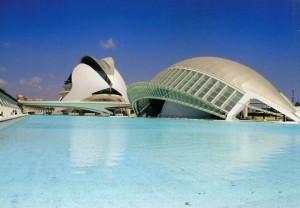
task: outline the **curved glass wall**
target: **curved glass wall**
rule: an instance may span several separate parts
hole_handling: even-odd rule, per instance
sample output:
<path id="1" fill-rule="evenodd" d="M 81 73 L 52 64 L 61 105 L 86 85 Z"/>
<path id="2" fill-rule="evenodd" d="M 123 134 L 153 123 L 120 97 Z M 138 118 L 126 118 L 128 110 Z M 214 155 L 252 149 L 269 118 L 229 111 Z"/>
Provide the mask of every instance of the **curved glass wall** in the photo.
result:
<path id="1" fill-rule="evenodd" d="M 128 87 L 128 94 L 133 107 L 138 116 L 142 116 L 151 107 L 153 99 L 168 101 L 179 103 L 204 111 L 222 118 L 226 118 L 226 114 L 234 107 L 244 94 L 245 93 L 218 79 L 206 74 L 194 70 L 189 68 L 167 68 L 156 76 L 150 83 L 139 83 L 133 84 Z"/>

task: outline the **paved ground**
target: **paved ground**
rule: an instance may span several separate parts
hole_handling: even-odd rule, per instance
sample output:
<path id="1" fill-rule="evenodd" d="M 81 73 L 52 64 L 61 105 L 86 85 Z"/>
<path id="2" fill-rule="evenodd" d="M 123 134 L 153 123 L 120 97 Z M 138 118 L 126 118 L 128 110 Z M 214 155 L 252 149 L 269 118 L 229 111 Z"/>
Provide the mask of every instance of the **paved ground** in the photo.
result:
<path id="1" fill-rule="evenodd" d="M 6 121 L 9 120 L 18 118 L 23 117 L 29 115 L 27 114 L 19 114 L 17 115 L 12 115 L 5 117 L 0 116 L 0 122 Z"/>

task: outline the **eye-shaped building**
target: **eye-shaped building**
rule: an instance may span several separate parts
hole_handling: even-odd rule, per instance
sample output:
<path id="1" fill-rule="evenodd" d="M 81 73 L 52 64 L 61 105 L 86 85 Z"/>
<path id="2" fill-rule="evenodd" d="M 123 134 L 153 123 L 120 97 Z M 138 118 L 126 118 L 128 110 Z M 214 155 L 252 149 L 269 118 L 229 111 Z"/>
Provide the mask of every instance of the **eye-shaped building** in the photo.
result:
<path id="1" fill-rule="evenodd" d="M 110 57 L 104 59 L 98 60 L 92 57 L 88 56 L 84 56 L 81 60 L 79 64 L 75 67 L 70 75 L 66 81 L 65 80 L 64 91 L 58 92 L 61 96 L 60 100 L 63 101 L 99 101 L 124 102 L 128 102 L 127 89 L 126 85 L 123 79 L 115 67 L 113 59 Z"/>
<path id="2" fill-rule="evenodd" d="M 200 57 L 185 60 L 177 63 L 167 68 L 161 72 L 149 83 L 142 82 L 129 85 L 128 90 L 129 99 L 134 110 L 137 116 L 162 117 L 181 117 L 204 118 L 219 118 L 229 120 L 234 120 L 243 115 L 248 116 L 248 108 L 256 112 L 262 112 L 270 115 L 283 116 L 295 121 L 300 121 L 300 113 L 296 111 L 294 105 L 267 80 L 255 71 L 248 67 L 233 61 L 221 58 L 211 57 Z"/>

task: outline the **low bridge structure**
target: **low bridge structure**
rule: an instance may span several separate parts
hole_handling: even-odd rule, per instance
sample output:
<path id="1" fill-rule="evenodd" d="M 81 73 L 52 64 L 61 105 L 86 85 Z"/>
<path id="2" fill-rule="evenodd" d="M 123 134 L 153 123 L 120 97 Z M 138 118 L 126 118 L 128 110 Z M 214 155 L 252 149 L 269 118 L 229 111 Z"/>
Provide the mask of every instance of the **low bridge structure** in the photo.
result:
<path id="1" fill-rule="evenodd" d="M 50 107 L 71 108 L 92 111 L 92 112 L 112 114 L 114 113 L 107 109 L 120 108 L 131 108 L 131 107 L 130 103 L 118 102 L 101 102 L 81 101 L 20 101 L 21 104 L 25 106 L 46 107 Z"/>

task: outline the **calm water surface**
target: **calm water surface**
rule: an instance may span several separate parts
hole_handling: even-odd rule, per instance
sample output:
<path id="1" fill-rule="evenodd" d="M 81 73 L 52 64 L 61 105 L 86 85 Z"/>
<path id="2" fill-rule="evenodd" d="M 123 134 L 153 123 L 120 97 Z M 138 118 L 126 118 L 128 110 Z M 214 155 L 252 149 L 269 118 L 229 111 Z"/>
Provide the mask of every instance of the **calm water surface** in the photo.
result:
<path id="1" fill-rule="evenodd" d="M 300 207 L 300 125 L 250 122 L 235 122 L 186 120 L 116 118 L 57 116 L 29 116 L 18 121 L 0 122 L 0 207 L 144 207 L 291 207 Z"/>

